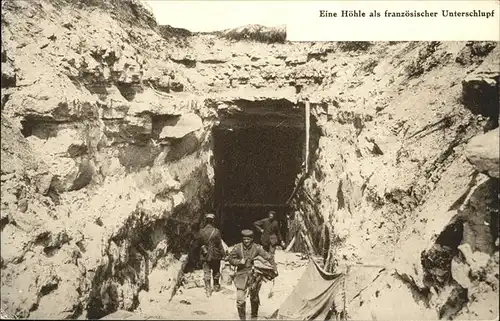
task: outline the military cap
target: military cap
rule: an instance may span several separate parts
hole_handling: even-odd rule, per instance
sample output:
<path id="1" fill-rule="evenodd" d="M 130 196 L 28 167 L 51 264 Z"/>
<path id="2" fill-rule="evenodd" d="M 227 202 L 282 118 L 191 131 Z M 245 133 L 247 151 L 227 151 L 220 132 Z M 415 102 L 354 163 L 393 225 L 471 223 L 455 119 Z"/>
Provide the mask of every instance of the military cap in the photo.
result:
<path id="1" fill-rule="evenodd" d="M 208 219 L 214 219 L 215 217 L 215 215 L 211 213 L 209 213 L 204 216 Z"/>
<path id="2" fill-rule="evenodd" d="M 248 229 L 245 229 L 244 231 L 243 229 L 241 233 L 243 237 L 253 237 L 253 231 Z"/>

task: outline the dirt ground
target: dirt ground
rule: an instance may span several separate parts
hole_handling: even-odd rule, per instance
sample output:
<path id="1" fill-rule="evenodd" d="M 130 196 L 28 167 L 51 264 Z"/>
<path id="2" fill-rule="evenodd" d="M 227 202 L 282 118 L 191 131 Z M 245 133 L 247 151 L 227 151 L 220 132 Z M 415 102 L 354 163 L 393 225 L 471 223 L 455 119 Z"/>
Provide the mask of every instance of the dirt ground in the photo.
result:
<path id="1" fill-rule="evenodd" d="M 145 315 L 151 316 L 155 318 L 203 320 L 239 319 L 236 308 L 236 288 L 229 282 L 223 268 L 221 287 L 221 292 L 214 292 L 212 296 L 208 298 L 205 294 L 203 286 L 203 270 L 197 270 L 184 276 L 188 283 L 180 287 L 173 299 L 169 303 L 170 290 L 166 293 L 152 292 L 142 292 L 140 296 L 141 304 L 136 312 Z M 272 314 L 286 299 L 304 272 L 309 260 L 301 254 L 285 252 L 278 250 L 275 257 L 278 267 L 279 274 L 274 283 L 270 282 L 263 283 L 260 293 L 261 305 L 259 311 L 259 318 L 269 318 Z M 250 303 L 247 299 L 247 317 L 250 317 Z M 269 298 L 271 291 L 273 295 Z"/>

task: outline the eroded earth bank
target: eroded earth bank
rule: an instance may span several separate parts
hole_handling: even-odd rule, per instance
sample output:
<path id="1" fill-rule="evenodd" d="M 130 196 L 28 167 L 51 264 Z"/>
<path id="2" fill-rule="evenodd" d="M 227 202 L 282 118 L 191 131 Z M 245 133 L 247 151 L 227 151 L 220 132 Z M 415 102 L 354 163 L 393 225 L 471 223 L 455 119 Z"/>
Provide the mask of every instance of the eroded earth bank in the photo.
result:
<path id="1" fill-rule="evenodd" d="M 296 146 L 300 162 L 302 134 L 305 100 L 311 105 L 310 170 L 301 180 L 300 165 L 291 161 L 282 167 L 297 169 L 291 182 L 299 187 L 290 205 L 306 225 L 308 245 L 319 255 L 325 255 L 325 268 L 331 271 L 350 264 L 385 265 L 387 269 L 352 268 L 346 308 L 350 319 L 492 319 L 498 316 L 499 256 L 498 221 L 499 183 L 499 43 L 469 42 L 287 43 L 274 36 L 265 39 L 245 39 L 245 34 L 277 32 L 252 26 L 227 33 L 197 34 L 158 25 L 151 14 L 135 1 L 102 1 L 15 0 L 2 2 L 1 155 L 1 308 L 17 318 L 99 318 L 118 310 L 148 312 L 143 300 L 151 302 L 152 291 L 171 291 L 181 255 L 185 253 L 205 211 L 212 211 L 218 196 L 215 180 L 214 128 L 223 133 L 252 125 L 280 138 L 279 146 Z"/>

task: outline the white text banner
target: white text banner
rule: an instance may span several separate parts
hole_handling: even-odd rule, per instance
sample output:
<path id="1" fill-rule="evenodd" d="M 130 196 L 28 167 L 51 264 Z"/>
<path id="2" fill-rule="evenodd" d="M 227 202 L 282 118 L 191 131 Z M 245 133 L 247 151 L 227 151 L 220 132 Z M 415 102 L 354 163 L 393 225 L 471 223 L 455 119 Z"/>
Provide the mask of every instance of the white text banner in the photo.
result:
<path id="1" fill-rule="evenodd" d="M 487 1 L 326 1 L 290 2 L 287 11 L 287 40 L 292 41 L 470 41 L 500 41 L 500 0 L 489 0 Z"/>

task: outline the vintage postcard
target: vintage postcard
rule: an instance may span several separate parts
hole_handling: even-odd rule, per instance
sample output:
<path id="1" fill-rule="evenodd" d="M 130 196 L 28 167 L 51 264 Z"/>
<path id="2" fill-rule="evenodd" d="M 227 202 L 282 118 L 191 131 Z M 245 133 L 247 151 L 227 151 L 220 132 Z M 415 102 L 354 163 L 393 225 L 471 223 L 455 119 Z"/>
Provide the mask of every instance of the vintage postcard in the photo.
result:
<path id="1" fill-rule="evenodd" d="M 1 215 L 0 219 L 1 319 L 265 320 L 498 320 L 499 312 L 499 161 L 500 1 L 474 1 L 216 1 L 132 0 L 1 0 Z"/>

